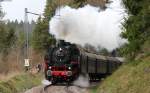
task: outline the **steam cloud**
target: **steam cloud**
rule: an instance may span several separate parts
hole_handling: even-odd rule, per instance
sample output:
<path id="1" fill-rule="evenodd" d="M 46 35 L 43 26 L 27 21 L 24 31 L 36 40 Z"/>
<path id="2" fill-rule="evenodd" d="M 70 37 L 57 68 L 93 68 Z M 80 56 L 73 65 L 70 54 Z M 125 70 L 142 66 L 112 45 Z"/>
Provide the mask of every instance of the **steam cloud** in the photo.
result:
<path id="1" fill-rule="evenodd" d="M 49 81 L 44 79 L 43 81 L 42 79 L 42 84 L 47 86 L 53 84 Z"/>
<path id="2" fill-rule="evenodd" d="M 100 46 L 109 50 L 110 51 L 118 47 L 126 42 L 126 40 L 125 40 L 120 37 L 121 29 L 121 23 L 125 20 L 123 20 L 126 15 L 125 10 L 121 4 L 121 0 L 112 0 L 112 3 L 106 6 L 109 7 L 105 10 L 101 10 L 100 8 L 91 6 L 92 5 L 87 5 L 81 8 L 75 9 L 68 6 L 61 7 L 61 8 L 56 10 L 56 12 L 55 16 L 51 19 L 50 24 L 50 28 L 49 32 L 55 36 L 57 40 L 58 39 L 62 39 L 65 40 L 69 42 L 76 43 L 81 45 L 90 44 L 96 47 Z"/>
<path id="3" fill-rule="evenodd" d="M 77 80 L 76 80 L 72 83 L 77 86 L 84 87 L 89 87 L 90 85 L 89 78 L 87 74 L 86 76 L 80 75 Z"/>

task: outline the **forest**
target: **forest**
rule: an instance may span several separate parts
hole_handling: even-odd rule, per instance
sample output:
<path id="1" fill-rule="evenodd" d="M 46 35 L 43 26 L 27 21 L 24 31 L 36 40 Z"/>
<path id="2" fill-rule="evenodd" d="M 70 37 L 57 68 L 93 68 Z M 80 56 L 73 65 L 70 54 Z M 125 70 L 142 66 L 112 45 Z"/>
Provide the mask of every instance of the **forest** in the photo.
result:
<path id="1" fill-rule="evenodd" d="M 124 30 L 121 35 L 123 39 L 124 38 L 128 40 L 128 43 L 124 45 L 117 49 L 117 55 L 126 57 L 126 59 L 133 60 L 145 56 L 149 56 L 150 52 L 149 46 L 150 42 L 150 26 L 149 28 L 150 22 L 150 15 L 149 0 L 143 0 L 139 1 L 135 0 L 123 0 L 124 7 L 126 8 L 126 12 L 128 13 L 129 17 L 125 19 L 125 23 L 122 24 L 123 26 L 122 30 Z M 33 22 L 28 23 L 30 31 L 29 43 L 30 45 L 30 57 L 33 59 L 32 62 L 35 63 L 42 61 L 42 56 L 47 48 L 56 42 L 56 41 L 55 37 L 48 32 L 49 28 L 49 22 L 54 15 L 55 13 L 56 8 L 62 5 L 68 5 L 74 8 L 77 8 L 82 7 L 87 4 L 90 4 L 94 6 L 100 7 L 103 9 L 107 8 L 105 5 L 108 3 L 112 3 L 108 0 L 57 0 L 47 0 L 43 16 L 45 16 L 41 18 L 40 16 L 36 22 L 32 21 Z M 24 23 L 23 21 L 19 22 L 16 20 L 17 21 L 2 20 L 5 15 L 1 7 L 0 18 L 0 56 L 1 54 L 0 66 L 1 72 L 7 72 L 11 71 L 9 70 L 2 71 L 4 70 L 3 65 L 10 65 L 10 69 L 21 69 L 23 64 L 24 54 L 24 48 L 26 47 L 25 40 Z M 87 44 L 85 47 L 87 50 L 96 52 L 105 55 L 110 55 L 113 53 L 109 53 L 106 49 L 101 49 L 97 50 L 92 46 Z M 13 56 L 15 52 L 15 55 L 17 52 L 17 55 Z M 13 63 L 14 64 L 9 64 L 9 63 Z"/>
<path id="2" fill-rule="evenodd" d="M 120 25 L 122 25 L 120 37 L 124 39 L 128 42 L 118 48 L 117 48 L 110 52 L 105 48 L 99 47 L 97 48 L 89 44 L 85 44 L 84 49 L 88 52 L 90 52 L 107 56 L 117 56 L 125 58 L 123 65 L 116 70 L 113 74 L 106 78 L 102 79 L 102 82 L 98 86 L 89 88 L 87 93 L 150 93 L 150 61 L 150 0 L 122 0 L 123 7 L 127 10 L 125 10 L 127 17 L 124 18 L 124 22 Z M 31 89 L 32 87 L 40 85 L 43 77 L 43 73 L 39 74 L 26 73 L 24 67 L 24 60 L 26 57 L 26 51 L 27 43 L 26 38 L 25 24 L 24 20 L 20 21 L 16 20 L 14 21 L 6 20 L 4 19 L 5 13 L 2 6 L 0 6 L 0 92 L 7 93 L 21 93 L 26 90 L 23 89 Z M 113 2 L 110 0 L 46 0 L 46 4 L 44 8 L 44 14 L 36 20 L 27 23 L 29 32 L 29 51 L 30 67 L 31 69 L 37 66 L 38 64 L 43 62 L 44 55 L 48 48 L 56 43 L 56 37 L 49 33 L 49 23 L 55 14 L 56 9 L 62 6 L 69 6 L 74 9 L 78 9 L 83 7 L 88 4 L 100 8 L 103 12 L 108 8 L 107 5 Z M 5 0 L 0 0 L 0 5 L 1 3 Z M 49 87 L 52 88 L 52 92 L 54 87 Z M 64 91 L 64 86 L 63 89 Z M 40 91 L 36 92 L 37 93 Z"/>

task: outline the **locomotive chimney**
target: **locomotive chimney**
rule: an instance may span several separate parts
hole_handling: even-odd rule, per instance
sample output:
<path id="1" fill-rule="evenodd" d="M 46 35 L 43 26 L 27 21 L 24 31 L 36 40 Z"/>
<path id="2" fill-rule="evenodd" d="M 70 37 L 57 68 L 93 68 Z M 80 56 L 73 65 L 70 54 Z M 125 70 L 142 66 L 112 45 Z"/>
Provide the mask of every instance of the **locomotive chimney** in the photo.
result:
<path id="1" fill-rule="evenodd" d="M 57 46 L 64 46 L 65 45 L 65 41 L 63 40 L 58 40 L 57 42 Z"/>

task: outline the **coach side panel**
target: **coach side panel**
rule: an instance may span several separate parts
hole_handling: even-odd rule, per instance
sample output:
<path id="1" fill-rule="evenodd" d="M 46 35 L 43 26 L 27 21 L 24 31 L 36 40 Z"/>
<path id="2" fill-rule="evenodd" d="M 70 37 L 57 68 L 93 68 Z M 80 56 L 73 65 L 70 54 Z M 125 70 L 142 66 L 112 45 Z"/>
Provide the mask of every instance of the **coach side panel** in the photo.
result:
<path id="1" fill-rule="evenodd" d="M 80 72 L 83 73 L 93 73 L 106 74 L 108 70 L 107 68 L 108 66 L 106 65 L 108 65 L 106 60 L 98 59 L 90 57 L 83 55 L 81 55 L 80 58 Z"/>

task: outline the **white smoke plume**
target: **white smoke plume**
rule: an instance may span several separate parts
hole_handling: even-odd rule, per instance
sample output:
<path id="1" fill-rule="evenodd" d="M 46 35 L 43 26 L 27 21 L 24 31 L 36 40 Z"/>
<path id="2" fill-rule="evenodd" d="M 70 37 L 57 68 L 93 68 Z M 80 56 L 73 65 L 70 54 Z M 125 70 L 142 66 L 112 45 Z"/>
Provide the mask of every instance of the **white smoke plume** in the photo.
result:
<path id="1" fill-rule="evenodd" d="M 50 28 L 49 32 L 55 36 L 57 40 L 58 39 L 62 39 L 67 41 L 70 42 L 82 45 L 88 44 L 87 43 L 92 45 L 96 47 L 100 46 L 109 50 L 110 51 L 111 51 L 126 42 L 126 40 L 122 39 L 120 36 L 121 30 L 122 32 L 121 26 L 122 28 L 121 23 L 122 23 L 125 16 L 126 16 L 125 9 L 124 10 L 122 3 L 121 5 L 121 0 L 112 0 L 112 4 L 111 2 L 107 7 L 106 10 L 102 10 L 98 7 L 94 7 L 90 5 L 87 5 L 81 8 L 75 9 L 68 6 L 63 6 L 59 9 L 56 10 L 56 14 L 55 15 L 50 21 Z"/>
<path id="2" fill-rule="evenodd" d="M 53 84 L 49 81 L 44 79 L 43 81 L 42 79 L 42 84 L 46 86 Z"/>
<path id="3" fill-rule="evenodd" d="M 88 74 L 84 76 L 82 75 L 79 76 L 78 79 L 73 82 L 74 85 L 82 87 L 89 87 L 90 85 L 89 78 Z"/>

